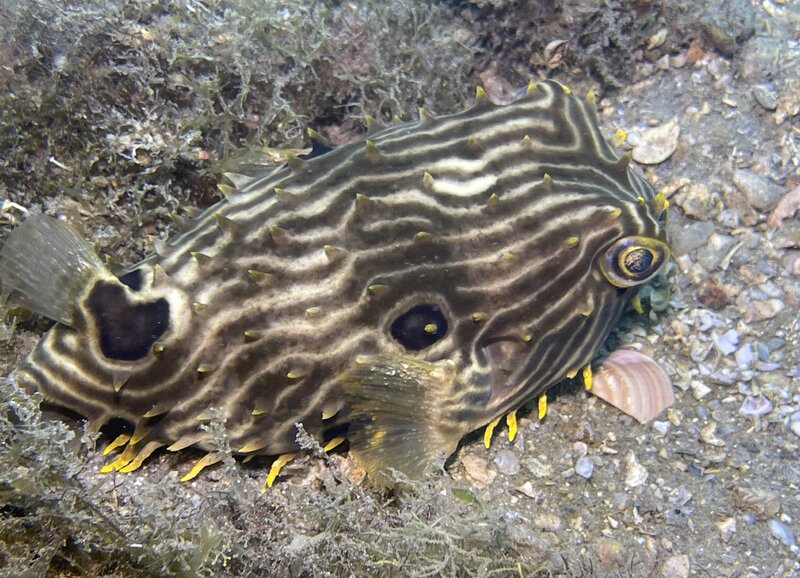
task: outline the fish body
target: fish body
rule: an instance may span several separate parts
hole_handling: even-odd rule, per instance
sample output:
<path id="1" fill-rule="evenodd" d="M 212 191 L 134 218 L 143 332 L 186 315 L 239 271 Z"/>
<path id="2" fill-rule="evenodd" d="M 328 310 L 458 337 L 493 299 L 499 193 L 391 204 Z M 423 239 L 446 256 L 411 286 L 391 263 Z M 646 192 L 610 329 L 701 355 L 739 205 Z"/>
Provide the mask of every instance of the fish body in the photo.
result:
<path id="1" fill-rule="evenodd" d="M 548 81 L 530 86 L 525 96 L 510 105 L 494 106 L 479 89 L 476 104 L 465 112 L 382 129 L 364 142 L 342 146 L 310 160 L 289 159 L 288 167 L 253 178 L 231 176 L 226 199 L 205 211 L 150 256 L 115 277 L 65 224 L 42 217 L 30 218 L 12 234 L 0 254 L 2 290 L 23 305 L 59 321 L 12 374 L 19 385 L 40 391 L 46 400 L 84 415 L 95 429 L 116 416 L 137 424 L 130 447 L 212 447 L 202 426 L 213 407 L 224 417 L 232 448 L 244 454 L 275 455 L 296 451 L 297 422 L 322 442 L 344 434 L 354 454 L 376 481 L 393 469 L 416 478 L 441 465 L 465 434 L 510 412 L 589 363 L 639 286 L 653 277 L 670 257 L 662 215 L 666 202 L 603 140 L 592 103 L 579 99 L 558 83 Z"/>

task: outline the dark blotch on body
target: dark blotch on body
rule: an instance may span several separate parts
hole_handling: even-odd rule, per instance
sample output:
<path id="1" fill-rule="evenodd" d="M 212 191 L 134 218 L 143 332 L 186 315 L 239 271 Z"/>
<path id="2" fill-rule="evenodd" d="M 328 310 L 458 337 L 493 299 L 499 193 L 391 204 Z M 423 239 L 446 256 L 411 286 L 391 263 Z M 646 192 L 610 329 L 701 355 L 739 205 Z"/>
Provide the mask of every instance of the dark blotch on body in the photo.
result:
<path id="1" fill-rule="evenodd" d="M 120 285 L 98 282 L 86 299 L 86 306 L 97 324 L 100 347 L 106 357 L 119 360 L 132 361 L 145 357 L 156 340 L 165 332 L 169 325 L 169 303 L 163 298 L 149 303 L 137 304 L 129 304 L 124 287 Z"/>

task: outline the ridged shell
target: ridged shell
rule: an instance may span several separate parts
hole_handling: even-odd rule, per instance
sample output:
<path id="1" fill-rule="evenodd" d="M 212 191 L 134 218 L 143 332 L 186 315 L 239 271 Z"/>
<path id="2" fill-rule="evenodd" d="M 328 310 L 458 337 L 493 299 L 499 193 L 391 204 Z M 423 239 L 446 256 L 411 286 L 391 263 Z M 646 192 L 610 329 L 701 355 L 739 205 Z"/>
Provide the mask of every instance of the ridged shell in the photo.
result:
<path id="1" fill-rule="evenodd" d="M 598 397 L 636 419 L 641 423 L 647 423 L 674 403 L 674 394 L 671 380 L 656 362 L 649 357 L 637 351 L 621 349 L 610 354 L 596 371 L 593 378 L 591 392 Z"/>

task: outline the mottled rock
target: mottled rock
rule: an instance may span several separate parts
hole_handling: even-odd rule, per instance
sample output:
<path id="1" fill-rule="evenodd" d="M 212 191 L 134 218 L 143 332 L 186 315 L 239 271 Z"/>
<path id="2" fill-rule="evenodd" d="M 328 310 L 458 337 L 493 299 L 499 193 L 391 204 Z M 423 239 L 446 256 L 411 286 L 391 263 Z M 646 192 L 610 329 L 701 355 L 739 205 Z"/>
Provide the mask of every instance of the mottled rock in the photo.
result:
<path id="1" fill-rule="evenodd" d="M 757 300 L 749 301 L 745 300 L 740 304 L 737 298 L 737 304 L 741 305 L 744 315 L 744 319 L 749 323 L 773 318 L 785 308 L 784 303 L 778 299 Z"/>
<path id="2" fill-rule="evenodd" d="M 762 519 L 768 518 L 774 516 L 780 511 L 781 505 L 780 496 L 775 492 L 769 490 L 765 490 L 740 486 L 734 486 L 734 502 L 737 508 L 744 511 L 753 513 L 757 516 Z"/>
<path id="3" fill-rule="evenodd" d="M 792 546 L 796 545 L 796 541 L 795 536 L 791 529 L 779 520 L 773 518 L 769 523 L 770 530 L 773 536 L 782 542 L 785 546 Z"/>
<path id="4" fill-rule="evenodd" d="M 758 222 L 759 218 L 758 214 L 754 211 L 744 193 L 740 191 L 737 187 L 726 187 L 723 188 L 723 201 L 726 206 L 738 220 L 739 225 L 751 226 Z"/>
<path id="5" fill-rule="evenodd" d="M 750 205 L 755 208 L 762 211 L 770 211 L 777 205 L 784 193 L 784 189 L 765 177 L 757 174 L 747 169 L 739 169 L 734 174 L 733 183 L 745 196 Z"/>
<path id="6" fill-rule="evenodd" d="M 586 456 L 580 458 L 576 461 L 575 468 L 575 472 L 583 478 L 588 479 L 592 477 L 594 467 L 594 463 L 592 459 Z"/>
<path id="7" fill-rule="evenodd" d="M 676 193 L 670 200 L 682 209 L 686 215 L 703 221 L 715 218 L 719 215 L 724 208 L 719 194 L 713 193 L 704 183 L 691 183 Z"/>
<path id="8" fill-rule="evenodd" d="M 686 254 L 699 247 L 705 245 L 714 230 L 714 224 L 709 221 L 702 221 L 700 222 L 695 222 L 674 232 L 672 240 L 672 245 L 673 253 L 677 256 Z"/>
<path id="9" fill-rule="evenodd" d="M 690 570 L 690 563 L 687 555 L 674 555 L 665 560 L 660 569 L 660 576 L 664 578 L 688 578 Z"/>
<path id="10" fill-rule="evenodd" d="M 563 523 L 560 517 L 553 513 L 541 513 L 534 518 L 533 522 L 536 527 L 544 531 L 555 533 L 562 529 Z"/>
<path id="11" fill-rule="evenodd" d="M 601 538 L 595 543 L 594 550 L 599 562 L 605 569 L 610 570 L 620 567 L 624 564 L 625 558 L 625 554 L 622 545 L 616 540 L 605 538 Z"/>
<path id="12" fill-rule="evenodd" d="M 709 308 L 715 310 L 719 310 L 723 308 L 729 303 L 729 299 L 725 289 L 714 276 L 710 276 L 701 283 L 698 289 L 697 296 L 699 302 Z"/>
<path id="13" fill-rule="evenodd" d="M 516 475 L 520 470 L 519 460 L 514 452 L 506 449 L 498 452 L 494 459 L 494 462 L 500 472 L 506 475 Z"/>
<path id="14" fill-rule="evenodd" d="M 639 140 L 632 150 L 633 158 L 636 162 L 643 164 L 658 164 L 664 161 L 672 155 L 677 148 L 680 131 L 680 127 L 676 118 L 674 118 L 659 126 L 647 129 L 641 132 Z"/>
<path id="15" fill-rule="evenodd" d="M 755 84 L 752 89 L 753 95 L 758 104 L 768 111 L 774 111 L 778 105 L 778 96 L 769 85 L 763 84 Z"/>
<path id="16" fill-rule="evenodd" d="M 782 46 L 786 43 L 781 39 L 765 36 L 756 36 L 746 43 L 735 63 L 743 79 L 752 83 L 760 83 L 774 77 L 778 74 L 785 48 Z"/>
<path id="17" fill-rule="evenodd" d="M 488 461 L 480 457 L 472 455 L 466 455 L 462 458 L 462 462 L 467 478 L 477 486 L 482 487 L 489 485 L 495 478 L 497 474 L 489 468 Z"/>

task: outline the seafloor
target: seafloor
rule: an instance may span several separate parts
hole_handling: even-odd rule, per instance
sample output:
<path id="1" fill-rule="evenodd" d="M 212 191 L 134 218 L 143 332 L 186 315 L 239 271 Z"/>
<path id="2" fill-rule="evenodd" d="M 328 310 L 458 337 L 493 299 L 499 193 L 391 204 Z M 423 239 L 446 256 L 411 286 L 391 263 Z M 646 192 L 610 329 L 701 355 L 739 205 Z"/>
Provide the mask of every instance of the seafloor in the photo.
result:
<path id="1" fill-rule="evenodd" d="M 669 274 L 673 293 L 662 312 L 626 318 L 615 342 L 636 344 L 659 361 L 676 385 L 676 405 L 646 427 L 569 384 L 560 387 L 545 419 L 523 418 L 514 444 L 497 435 L 489 451 L 476 439 L 466 440 L 445 472 L 411 491 L 379 494 L 366 485 L 346 454 L 297 459 L 266 494 L 260 492 L 268 464 L 226 462 L 188 483 L 177 483 L 198 454 L 155 455 L 135 474 L 98 474 L 105 459 L 89 446 L 108 442 L 82 433 L 79 424 L 41 416 L 35 399 L 2 382 L 5 410 L 0 417 L 0 569 L 4 576 L 695 576 L 755 577 L 800 575 L 800 353 L 798 311 L 800 303 L 800 161 L 800 3 L 796 0 L 686 2 L 681 0 L 402 2 L 172 1 L 0 1 L 0 189 L 3 237 L 30 211 L 58 214 L 77 224 L 112 260 L 129 264 L 148 250 L 148 235 L 170 235 L 169 211 L 214 203 L 216 175 L 227 168 L 269 163 L 265 146 L 303 146 L 303 128 L 310 124 L 340 143 L 363 133 L 363 115 L 412 118 L 418 105 L 443 114 L 466 106 L 478 82 L 500 98 L 532 78 L 556 77 L 580 93 L 594 87 L 606 135 L 623 128 L 648 180 L 668 195 L 674 262 Z M 48 324 L 28 318 L 5 338 L 0 365 L 4 374 L 29 351 Z M 224 426 L 217 426 L 220 448 L 225 448 Z"/>

